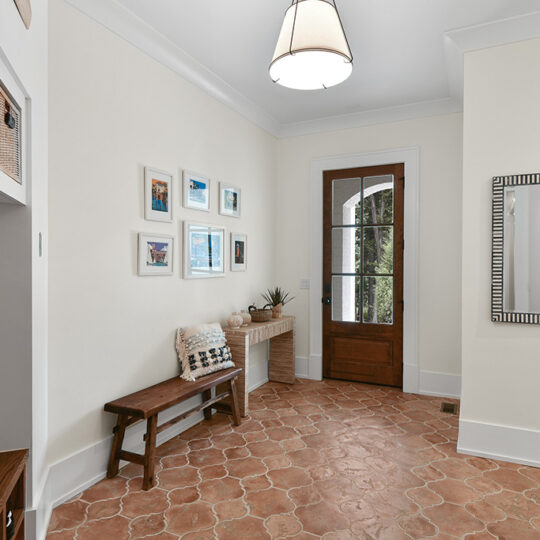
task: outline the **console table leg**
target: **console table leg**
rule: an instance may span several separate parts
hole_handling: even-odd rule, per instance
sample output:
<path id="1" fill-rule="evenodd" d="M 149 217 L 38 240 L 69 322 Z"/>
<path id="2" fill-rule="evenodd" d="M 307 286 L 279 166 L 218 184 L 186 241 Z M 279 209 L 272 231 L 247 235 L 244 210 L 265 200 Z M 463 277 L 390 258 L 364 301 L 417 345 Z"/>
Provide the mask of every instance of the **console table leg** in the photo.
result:
<path id="1" fill-rule="evenodd" d="M 269 366 L 269 381 L 294 384 L 295 380 L 294 336 L 294 331 L 292 330 L 270 339 Z"/>
<path id="2" fill-rule="evenodd" d="M 235 335 L 227 337 L 227 343 L 231 351 L 233 361 L 236 367 L 242 367 L 242 373 L 238 378 L 237 387 L 238 403 L 240 414 L 244 418 L 248 412 L 248 390 L 247 386 L 249 367 L 249 336 L 245 335 Z"/>

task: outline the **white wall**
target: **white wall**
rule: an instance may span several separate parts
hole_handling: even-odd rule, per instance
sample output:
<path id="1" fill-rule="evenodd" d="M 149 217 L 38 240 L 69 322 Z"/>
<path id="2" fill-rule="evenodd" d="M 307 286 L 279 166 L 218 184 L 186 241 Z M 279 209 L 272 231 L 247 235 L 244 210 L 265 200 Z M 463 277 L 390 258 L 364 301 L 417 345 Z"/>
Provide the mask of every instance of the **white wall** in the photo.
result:
<path id="1" fill-rule="evenodd" d="M 309 183 L 310 161 L 316 158 L 347 154 L 359 154 L 388 149 L 418 146 L 420 155 L 419 324 L 419 366 L 421 371 L 455 375 L 460 375 L 460 320 L 461 314 L 459 292 L 461 288 L 460 270 L 461 252 L 461 191 L 462 115 L 455 114 L 279 140 L 278 146 L 278 191 L 276 233 L 276 271 L 278 283 L 290 290 L 296 298 L 285 310 L 297 316 L 297 356 L 309 357 L 308 325 L 309 321 L 309 291 L 300 289 L 300 278 L 310 277 L 310 229 Z"/>
<path id="2" fill-rule="evenodd" d="M 462 334 L 463 387 L 459 446 L 463 450 L 534 462 L 539 465 L 540 431 L 540 393 L 537 388 L 540 377 L 540 335 L 538 326 L 490 322 L 491 209 L 491 176 L 540 172 L 540 132 L 538 128 L 540 121 L 540 72 L 536 69 L 540 56 L 540 39 L 472 52 L 465 55 L 463 207 Z"/>
<path id="3" fill-rule="evenodd" d="M 50 464 L 110 437 L 114 417 L 102 411 L 104 402 L 178 374 L 173 344 L 176 327 L 227 318 L 231 311 L 247 307 L 253 301 L 262 302 L 258 294 L 274 282 L 273 259 L 274 187 L 276 155 L 275 139 L 62 1 L 50 1 L 50 116 L 54 127 L 50 133 L 50 264 L 49 460 Z M 222 224 L 230 231 L 248 233 L 248 273 L 227 273 L 225 279 L 182 280 L 180 276 L 181 250 L 181 222 L 185 219 Z M 138 277 L 137 272 L 137 232 L 170 233 L 176 237 L 175 271 L 172 277 Z M 143 168 L 146 164 L 174 173 L 174 221 L 171 225 L 143 220 Z M 197 171 L 212 178 L 211 213 L 183 209 L 180 204 L 180 168 Z M 242 187 L 242 219 L 218 216 L 218 180 Z M 266 376 L 266 352 L 263 346 L 252 351 L 258 366 L 253 375 L 260 380 Z"/>
<path id="4" fill-rule="evenodd" d="M 42 258 L 38 253 L 38 233 L 42 232 L 46 247 L 47 230 L 47 0 L 33 0 L 32 5 L 33 17 L 30 29 L 26 30 L 13 1 L 0 2 L 0 59 L 9 65 L 22 90 L 30 101 L 30 128 L 27 133 L 30 146 L 27 165 L 27 206 L 0 203 L 0 432 L 0 450 L 22 447 L 31 448 L 28 472 L 28 506 L 32 507 L 38 497 L 45 470 L 47 400 L 46 389 L 47 333 L 47 258 L 45 249 Z"/>

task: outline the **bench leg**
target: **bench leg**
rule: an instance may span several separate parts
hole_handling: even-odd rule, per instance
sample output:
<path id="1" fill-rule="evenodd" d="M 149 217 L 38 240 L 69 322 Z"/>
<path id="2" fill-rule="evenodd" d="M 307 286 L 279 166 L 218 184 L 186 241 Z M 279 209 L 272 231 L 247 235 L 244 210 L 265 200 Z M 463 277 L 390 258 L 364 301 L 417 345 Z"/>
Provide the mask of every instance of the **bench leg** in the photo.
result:
<path id="1" fill-rule="evenodd" d="M 209 407 L 203 410 L 204 418 L 209 421 L 212 417 L 212 409 L 213 408 Z M 207 391 L 203 391 L 202 396 L 203 402 L 207 401 L 211 399 L 211 390 L 205 390 Z"/>
<path id="2" fill-rule="evenodd" d="M 230 379 L 229 383 L 231 398 L 231 405 L 234 424 L 237 426 L 239 426 L 241 422 L 238 400 L 236 385 L 235 379 Z"/>
<path id="3" fill-rule="evenodd" d="M 107 478 L 112 478 L 118 474 L 119 470 L 120 452 L 121 452 L 125 433 L 128 421 L 128 417 L 124 415 L 118 415 L 117 424 L 114 429 L 114 437 L 110 455 L 107 473 Z"/>
<path id="4" fill-rule="evenodd" d="M 143 490 L 148 490 L 155 484 L 154 474 L 157 428 L 157 415 L 147 418 L 147 427 L 146 446 L 144 458 L 144 469 Z"/>

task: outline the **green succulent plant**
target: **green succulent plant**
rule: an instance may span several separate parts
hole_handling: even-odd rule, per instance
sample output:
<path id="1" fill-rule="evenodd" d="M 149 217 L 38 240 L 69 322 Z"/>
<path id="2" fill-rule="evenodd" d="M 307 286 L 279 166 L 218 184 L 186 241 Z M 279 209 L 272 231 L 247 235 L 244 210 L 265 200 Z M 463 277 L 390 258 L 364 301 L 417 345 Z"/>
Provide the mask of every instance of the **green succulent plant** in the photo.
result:
<path id="1" fill-rule="evenodd" d="M 276 286 L 276 287 L 268 289 L 262 296 L 266 301 L 273 306 L 276 306 L 280 304 L 284 305 L 294 299 L 294 297 L 290 297 L 290 293 L 286 292 L 281 288 Z"/>

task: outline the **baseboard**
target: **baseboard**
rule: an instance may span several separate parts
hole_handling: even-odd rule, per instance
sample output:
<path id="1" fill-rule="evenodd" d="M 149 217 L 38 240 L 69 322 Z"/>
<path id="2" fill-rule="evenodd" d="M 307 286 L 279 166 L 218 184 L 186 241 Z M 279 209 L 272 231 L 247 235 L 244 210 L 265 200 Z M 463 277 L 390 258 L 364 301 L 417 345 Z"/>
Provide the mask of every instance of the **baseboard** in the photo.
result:
<path id="1" fill-rule="evenodd" d="M 323 363 L 321 354 L 313 354 L 309 356 L 308 361 L 307 379 L 316 380 L 322 380 L 323 376 Z"/>
<path id="2" fill-rule="evenodd" d="M 248 388 L 248 393 L 250 393 L 260 387 L 269 382 L 269 378 L 267 376 L 266 378 L 262 379 L 251 384 Z"/>
<path id="3" fill-rule="evenodd" d="M 457 449 L 459 453 L 517 463 L 540 468 L 540 431 L 486 423 L 462 419 L 459 423 L 459 432 Z"/>
<path id="4" fill-rule="evenodd" d="M 425 371 L 419 371 L 419 388 L 418 393 L 425 395 L 430 395 L 434 396 L 447 397 L 459 399 L 461 396 L 461 376 L 457 375 L 437 372 Z"/>
<path id="5" fill-rule="evenodd" d="M 403 368 L 403 392 L 408 393 L 418 393 L 419 389 L 419 370 L 417 365 L 409 364 L 404 363 Z"/>
<path id="6" fill-rule="evenodd" d="M 309 378 L 309 361 L 307 357 L 303 357 L 297 356 L 295 360 L 295 377 L 305 379 Z"/>
<path id="7" fill-rule="evenodd" d="M 38 505 L 27 512 L 30 526 L 27 537 L 39 540 L 44 540 L 53 509 L 80 493 L 92 485 L 105 478 L 110 449 L 112 444 L 112 436 L 73 454 L 51 465 L 48 470 L 47 477 Z M 198 423 L 205 417 L 200 412 L 161 432 L 157 438 L 157 445 L 161 444 L 174 437 Z M 141 423 L 129 428 L 126 433 L 123 448 L 133 452 L 144 453 L 143 437 L 146 427 L 145 423 Z M 201 400 L 200 396 L 196 396 L 170 409 L 159 418 L 160 423 L 173 418 L 194 407 Z"/>

